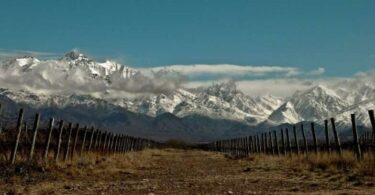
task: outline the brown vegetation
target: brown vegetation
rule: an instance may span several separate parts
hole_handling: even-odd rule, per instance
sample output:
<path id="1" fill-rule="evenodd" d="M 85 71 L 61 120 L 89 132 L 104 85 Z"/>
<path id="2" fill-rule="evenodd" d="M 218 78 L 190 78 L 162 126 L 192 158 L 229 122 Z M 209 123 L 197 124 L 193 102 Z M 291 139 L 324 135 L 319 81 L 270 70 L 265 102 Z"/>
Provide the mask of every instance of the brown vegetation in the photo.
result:
<path id="1" fill-rule="evenodd" d="M 351 151 L 345 151 L 341 157 L 334 153 L 329 154 L 291 156 L 281 157 L 262 155 L 251 156 L 245 159 L 237 159 L 229 158 L 220 153 L 190 150 L 163 149 L 165 150 L 148 150 L 123 154 L 116 154 L 104 157 L 91 153 L 71 161 L 47 165 L 42 163 L 24 164 L 18 164 L 13 167 L 2 165 L 1 169 L 0 192 L 5 193 L 46 194 L 233 194 L 300 194 L 304 193 L 311 194 L 375 194 L 375 188 L 374 155 L 366 155 L 362 161 L 358 163 Z"/>

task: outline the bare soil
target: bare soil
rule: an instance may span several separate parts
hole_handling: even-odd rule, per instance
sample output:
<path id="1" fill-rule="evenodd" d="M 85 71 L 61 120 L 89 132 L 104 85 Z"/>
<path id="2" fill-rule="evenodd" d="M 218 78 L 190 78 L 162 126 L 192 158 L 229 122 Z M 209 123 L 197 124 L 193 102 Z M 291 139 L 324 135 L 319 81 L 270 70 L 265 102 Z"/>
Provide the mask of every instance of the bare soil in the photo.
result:
<path id="1" fill-rule="evenodd" d="M 288 157 L 273 157 L 257 156 L 245 159 L 234 159 L 222 154 L 195 150 L 163 149 L 165 150 L 148 150 L 140 152 L 134 152 L 123 155 L 113 155 L 105 157 L 97 156 L 93 154 L 72 162 L 46 166 L 21 164 L 12 167 L 1 165 L 0 194 L 141 194 L 260 194 L 375 194 L 375 180 L 372 174 L 361 173 L 354 170 L 346 169 L 340 170 L 325 168 L 308 168 L 290 163 L 294 159 L 284 160 Z"/>

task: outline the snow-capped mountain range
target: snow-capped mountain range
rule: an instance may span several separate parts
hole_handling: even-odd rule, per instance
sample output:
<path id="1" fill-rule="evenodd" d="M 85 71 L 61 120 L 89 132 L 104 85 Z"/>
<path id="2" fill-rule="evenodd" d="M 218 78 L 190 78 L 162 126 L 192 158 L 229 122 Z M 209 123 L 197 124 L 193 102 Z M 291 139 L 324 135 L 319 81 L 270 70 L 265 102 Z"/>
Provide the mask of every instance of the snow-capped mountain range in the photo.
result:
<path id="1" fill-rule="evenodd" d="M 34 109 L 53 107 L 62 110 L 68 107 L 72 109 L 85 106 L 91 109 L 99 108 L 98 112 L 109 112 L 113 110 L 130 112 L 154 118 L 170 113 L 178 118 L 183 119 L 200 116 L 216 120 L 234 121 L 238 124 L 252 126 L 265 125 L 274 126 L 286 123 L 292 124 L 302 121 L 315 121 L 321 124 L 325 118 L 335 117 L 341 126 L 350 126 L 350 113 L 357 113 L 360 125 L 370 125 L 366 110 L 375 109 L 375 79 L 371 77 L 351 79 L 342 81 L 330 86 L 317 85 L 305 91 L 299 91 L 289 97 L 283 98 L 273 96 L 253 97 L 247 96 L 236 88 L 236 83 L 231 81 L 200 88 L 190 89 L 178 86 L 167 92 L 151 93 L 144 95 L 131 96 L 127 95 L 121 96 L 130 89 L 122 86 L 137 85 L 145 77 L 142 71 L 109 60 L 102 62 L 95 61 L 75 50 L 66 54 L 62 58 L 53 60 L 42 60 L 28 56 L 7 61 L 0 64 L 0 80 L 2 84 L 0 94 L 3 100 L 13 101 L 15 105 L 27 105 Z M 68 87 L 71 93 L 62 93 Z"/>
<path id="2" fill-rule="evenodd" d="M 98 62 L 91 59 L 76 50 L 67 53 L 61 58 L 57 60 L 40 60 L 32 56 L 26 56 L 19 58 L 14 59 L 4 62 L 1 67 L 3 71 L 9 72 L 13 72 L 20 71 L 27 72 L 35 70 L 38 71 L 38 68 L 41 67 L 45 69 L 51 68 L 56 71 L 60 71 L 63 73 L 70 74 L 77 69 L 82 70 L 89 76 L 95 77 L 106 78 L 110 77 L 114 74 L 119 74 L 123 78 L 128 78 L 137 72 L 133 71 L 135 70 L 113 61 L 107 60 L 103 62 Z"/>

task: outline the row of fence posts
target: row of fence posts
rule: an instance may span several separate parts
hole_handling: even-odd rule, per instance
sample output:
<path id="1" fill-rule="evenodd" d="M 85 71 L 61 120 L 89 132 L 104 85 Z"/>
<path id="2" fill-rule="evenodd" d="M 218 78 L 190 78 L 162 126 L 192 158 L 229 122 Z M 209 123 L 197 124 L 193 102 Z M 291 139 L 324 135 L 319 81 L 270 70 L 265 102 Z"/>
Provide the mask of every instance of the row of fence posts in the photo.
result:
<path id="1" fill-rule="evenodd" d="M 279 134 L 276 130 L 245 137 L 230 139 L 216 141 L 203 146 L 203 148 L 208 150 L 229 153 L 240 157 L 244 157 L 253 154 L 259 154 L 286 155 L 294 153 L 299 154 L 301 153 L 308 154 L 311 147 L 308 142 L 304 125 L 301 123 L 298 131 L 297 130 L 297 125 L 292 126 L 292 133 L 289 128 L 280 129 Z M 358 135 L 355 114 L 351 114 L 351 118 L 353 137 L 352 144 L 357 160 L 361 160 L 362 156 L 361 145 L 366 146 L 374 146 L 375 142 L 375 126 L 374 113 L 373 109 L 368 111 L 372 127 L 372 134 L 370 137 L 370 132 L 365 132 L 360 138 Z M 340 155 L 342 154 L 342 148 L 338 131 L 336 129 L 335 118 L 330 118 L 331 127 L 333 134 L 335 144 L 334 147 L 337 153 Z M 326 151 L 330 153 L 332 148 L 329 133 L 329 121 L 325 119 L 324 124 L 325 144 L 323 148 Z M 315 128 L 315 124 L 312 122 L 310 126 L 312 137 L 312 148 L 315 154 L 319 153 L 319 149 Z M 302 137 L 302 145 L 299 143 L 301 139 L 297 135 L 300 130 Z M 293 138 L 291 138 L 291 134 L 293 134 Z"/>
<path id="2" fill-rule="evenodd" d="M 53 159 L 56 162 L 60 161 L 72 160 L 76 157 L 88 152 L 95 152 L 103 154 L 125 153 L 131 151 L 137 151 L 149 148 L 157 147 L 161 144 L 152 140 L 120 134 L 116 134 L 106 131 L 99 130 L 92 127 L 90 129 L 86 126 L 80 129 L 80 123 L 73 126 L 72 122 L 67 125 L 63 120 L 57 122 L 57 130 L 55 127 L 55 118 L 50 118 L 48 125 L 47 134 L 42 153 L 42 158 L 48 163 L 52 139 L 55 139 L 55 145 Z M 27 127 L 26 123 L 23 123 L 24 117 L 24 110 L 20 109 L 17 121 L 16 136 L 11 154 L 10 163 L 13 164 L 16 162 L 18 148 L 21 136 L 24 132 L 27 140 Z M 30 150 L 28 156 L 28 160 L 30 161 L 34 160 L 34 155 L 38 134 L 40 119 L 40 114 L 36 113 L 32 129 L 33 135 Z M 65 130 L 67 135 L 68 136 L 63 136 Z M 58 136 L 53 137 L 54 134 Z"/>

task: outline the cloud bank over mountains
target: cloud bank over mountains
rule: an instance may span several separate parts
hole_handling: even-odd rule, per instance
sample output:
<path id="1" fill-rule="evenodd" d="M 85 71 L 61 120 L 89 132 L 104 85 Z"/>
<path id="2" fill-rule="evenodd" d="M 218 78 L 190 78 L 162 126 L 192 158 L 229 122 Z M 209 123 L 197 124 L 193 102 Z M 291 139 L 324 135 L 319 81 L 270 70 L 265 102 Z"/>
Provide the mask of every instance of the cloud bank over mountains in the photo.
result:
<path id="1" fill-rule="evenodd" d="M 79 94 L 102 95 L 127 96 L 152 93 L 154 94 L 169 93 L 180 87 L 186 79 L 182 74 L 160 70 L 156 71 L 143 72 L 109 60 L 102 62 L 98 62 L 89 58 L 75 50 L 58 59 L 40 60 L 34 57 L 27 56 L 2 62 L 0 69 L 0 83 L 3 88 L 23 89 L 48 94 Z"/>
<path id="2" fill-rule="evenodd" d="M 184 65 L 180 64 L 145 68 L 132 68 L 126 65 L 123 65 L 111 60 L 100 62 L 87 57 L 79 52 L 79 50 L 74 50 L 66 54 L 62 57 L 55 57 L 54 53 L 17 50 L 7 50 L 1 49 L 0 53 L 2 57 L 7 56 L 6 60 L 1 62 L 0 83 L 3 87 L 32 90 L 43 93 L 76 94 L 89 94 L 100 97 L 105 94 L 110 94 L 114 96 L 137 96 L 145 94 L 157 94 L 164 93 L 168 94 L 181 87 L 194 88 L 232 80 L 236 81 L 238 89 L 251 96 L 273 95 L 283 97 L 287 97 L 299 90 L 305 90 L 315 85 L 322 84 L 330 86 L 340 81 L 354 79 L 357 77 L 347 78 L 331 78 L 324 77 L 325 68 L 321 67 L 314 70 L 302 70 L 298 68 L 290 66 L 266 66 L 246 65 L 224 64 L 191 64 Z M 40 60 L 36 58 L 38 56 L 51 56 L 46 60 Z M 17 55 L 25 55 L 29 57 L 16 58 Z"/>

